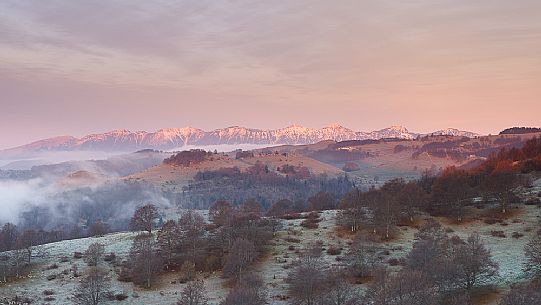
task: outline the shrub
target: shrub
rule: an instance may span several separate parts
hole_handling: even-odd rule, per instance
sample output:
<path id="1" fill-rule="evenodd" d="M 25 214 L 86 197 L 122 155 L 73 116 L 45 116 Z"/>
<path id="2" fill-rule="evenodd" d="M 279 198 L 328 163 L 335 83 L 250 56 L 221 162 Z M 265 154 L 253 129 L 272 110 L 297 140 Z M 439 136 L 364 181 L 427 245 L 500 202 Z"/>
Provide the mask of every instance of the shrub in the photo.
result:
<path id="1" fill-rule="evenodd" d="M 494 230 L 490 232 L 493 237 L 506 238 L 506 233 L 505 235 L 504 231 L 498 230 Z"/>
<path id="2" fill-rule="evenodd" d="M 541 199 L 537 198 L 529 198 L 529 199 L 525 201 L 525 205 L 541 205 Z"/>
<path id="3" fill-rule="evenodd" d="M 328 255 L 340 255 L 342 250 L 342 249 L 336 246 L 332 245 L 326 250 L 328 251 L 326 251 Z"/>
<path id="4" fill-rule="evenodd" d="M 518 239 L 519 239 L 524 236 L 524 234 L 517 232 L 513 232 L 512 235 L 513 238 Z"/>
<path id="5" fill-rule="evenodd" d="M 114 262 L 116 259 L 116 254 L 112 252 L 110 253 L 105 255 L 104 257 L 104 261 L 109 262 Z"/>
<path id="6" fill-rule="evenodd" d="M 500 221 L 502 220 L 498 219 L 492 217 L 488 217 L 484 219 L 484 222 L 489 225 L 491 225 L 495 224 L 499 222 L 502 222 Z"/>
<path id="7" fill-rule="evenodd" d="M 317 229 L 319 227 L 318 222 L 317 220 L 309 218 L 302 221 L 300 225 L 308 229 Z"/>
<path id="8" fill-rule="evenodd" d="M 115 294 L 114 298 L 118 301 L 122 301 L 128 298 L 128 295 L 127 294 L 123 292 L 124 293 L 119 293 Z"/>
<path id="9" fill-rule="evenodd" d="M 288 236 L 288 238 L 287 236 L 284 240 L 287 242 L 296 243 L 300 243 L 301 241 L 300 239 Z"/>

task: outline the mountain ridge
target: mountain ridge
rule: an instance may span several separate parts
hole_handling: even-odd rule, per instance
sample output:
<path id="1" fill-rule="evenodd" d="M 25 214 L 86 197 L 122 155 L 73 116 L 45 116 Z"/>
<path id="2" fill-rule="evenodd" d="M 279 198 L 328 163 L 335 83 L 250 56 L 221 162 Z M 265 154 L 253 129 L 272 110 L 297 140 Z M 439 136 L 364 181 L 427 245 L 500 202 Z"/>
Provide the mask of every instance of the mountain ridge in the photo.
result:
<path id="1" fill-rule="evenodd" d="M 69 136 L 61 136 L 41 140 L 13 148 L 0 150 L 0 157 L 29 154 L 29 153 L 53 151 L 133 151 L 143 149 L 172 150 L 188 146 L 201 146 L 226 144 L 287 145 L 311 144 L 326 140 L 342 141 L 349 140 L 357 140 L 391 138 L 412 139 L 425 134 L 411 132 L 405 127 L 396 125 L 386 128 L 369 132 L 352 130 L 339 124 L 334 123 L 321 128 L 311 128 L 298 125 L 292 125 L 277 129 L 259 129 L 234 126 L 207 131 L 193 127 L 171 128 L 162 128 L 154 132 L 140 131 L 132 131 L 125 129 L 118 129 L 102 133 L 89 134 L 80 138 Z M 452 128 L 446 128 L 427 135 L 447 135 L 474 137 L 479 135 L 477 134 Z"/>

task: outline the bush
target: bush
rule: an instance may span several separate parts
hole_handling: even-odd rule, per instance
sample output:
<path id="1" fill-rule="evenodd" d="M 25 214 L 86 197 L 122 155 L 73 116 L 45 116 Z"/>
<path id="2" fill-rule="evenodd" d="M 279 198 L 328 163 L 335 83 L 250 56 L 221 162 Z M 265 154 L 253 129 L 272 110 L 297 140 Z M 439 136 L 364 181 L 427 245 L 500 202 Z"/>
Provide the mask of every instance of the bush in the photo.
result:
<path id="1" fill-rule="evenodd" d="M 488 217 L 484 219 L 484 222 L 489 225 L 492 225 L 497 223 L 502 222 L 502 220 L 491 217 Z"/>
<path id="2" fill-rule="evenodd" d="M 506 238 L 506 233 L 505 235 L 504 231 L 498 230 L 494 230 L 490 232 L 493 237 Z"/>
<path id="3" fill-rule="evenodd" d="M 524 234 L 516 232 L 513 232 L 512 235 L 513 238 L 518 239 L 519 239 L 524 236 Z"/>
<path id="4" fill-rule="evenodd" d="M 317 229 L 319 227 L 318 222 L 320 222 L 314 219 L 309 218 L 302 221 L 300 225 L 308 229 Z"/>
<path id="5" fill-rule="evenodd" d="M 405 263 L 402 259 L 396 258 L 391 258 L 388 260 L 388 264 L 391 266 L 397 266 L 404 265 Z"/>
<path id="6" fill-rule="evenodd" d="M 526 200 L 524 204 L 527 205 L 541 205 L 541 199 L 537 198 L 528 198 L 530 199 Z"/>
<path id="7" fill-rule="evenodd" d="M 328 255 L 340 255 L 342 250 L 342 249 L 336 246 L 333 245 L 329 247 L 326 252 L 327 252 Z"/>
<path id="8" fill-rule="evenodd" d="M 115 262 L 116 260 L 116 254 L 112 252 L 110 253 L 105 255 L 104 257 L 104 261 L 109 262 Z"/>
<path id="9" fill-rule="evenodd" d="M 288 238 L 287 236 L 284 240 L 287 242 L 296 243 L 300 243 L 301 241 L 300 239 L 288 236 Z"/>
<path id="10" fill-rule="evenodd" d="M 122 301 L 128 298 L 128 295 L 125 293 L 117 293 L 116 295 L 115 293 L 114 299 L 118 301 Z"/>

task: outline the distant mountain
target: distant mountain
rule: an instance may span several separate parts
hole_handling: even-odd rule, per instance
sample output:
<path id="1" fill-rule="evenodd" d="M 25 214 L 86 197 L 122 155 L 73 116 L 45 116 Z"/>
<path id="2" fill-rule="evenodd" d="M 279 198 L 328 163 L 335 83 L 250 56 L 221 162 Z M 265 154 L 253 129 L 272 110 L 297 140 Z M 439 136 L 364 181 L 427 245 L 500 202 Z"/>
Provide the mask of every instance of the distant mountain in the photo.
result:
<path id="1" fill-rule="evenodd" d="M 459 136 L 463 137 L 474 138 L 480 136 L 479 134 L 467 131 L 463 131 L 455 128 L 448 128 L 440 130 L 439 130 L 429 134 L 435 136 L 439 135 L 450 136 Z"/>
<path id="2" fill-rule="evenodd" d="M 187 146 L 199 146 L 228 144 L 233 145 L 247 144 L 264 145 L 283 145 L 310 144 L 325 140 L 343 141 L 348 140 L 357 140 L 391 138 L 412 139 L 420 134 L 409 132 L 405 127 L 395 126 L 371 132 L 355 131 L 344 127 L 338 124 L 331 125 L 318 129 L 294 125 L 279 129 L 271 130 L 254 129 L 236 126 L 208 131 L 190 127 L 161 129 L 154 132 L 138 131 L 134 132 L 122 129 L 99 134 L 92 134 L 79 138 L 64 136 L 42 140 L 18 147 L 0 151 L 0 159 L 30 156 L 37 153 L 56 151 L 90 151 L 119 152 L 134 151 L 144 149 L 171 150 L 180 149 Z M 477 134 L 451 129 L 447 129 L 433 133 L 438 134 L 461 135 L 471 137 L 477 136 Z"/>

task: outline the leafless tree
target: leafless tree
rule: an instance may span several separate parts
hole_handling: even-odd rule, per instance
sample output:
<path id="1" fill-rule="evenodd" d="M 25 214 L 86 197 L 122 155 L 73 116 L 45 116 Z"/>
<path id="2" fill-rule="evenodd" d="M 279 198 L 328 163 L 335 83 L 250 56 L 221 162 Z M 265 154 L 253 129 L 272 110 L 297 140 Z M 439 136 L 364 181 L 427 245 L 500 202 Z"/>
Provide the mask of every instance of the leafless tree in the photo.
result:
<path id="1" fill-rule="evenodd" d="M 179 279 L 179 282 L 186 282 L 193 281 L 196 277 L 197 274 L 194 263 L 190 261 L 184 261 L 180 269 L 181 275 Z"/>
<path id="2" fill-rule="evenodd" d="M 27 264 L 30 264 L 34 247 L 37 246 L 37 235 L 35 231 L 33 230 L 26 230 L 19 236 L 18 236 L 16 244 L 17 244 L 17 248 L 24 249 L 24 251 L 26 251 Z"/>
<path id="3" fill-rule="evenodd" d="M 241 281 L 243 273 L 255 259 L 257 257 L 257 253 L 254 245 L 252 242 L 245 239 L 237 239 L 233 244 L 229 254 L 224 265 L 223 271 L 225 276 L 229 277 L 233 277 Z"/>
<path id="4" fill-rule="evenodd" d="M 289 289 L 288 293 L 292 300 L 292 304 L 297 305 L 316 305 L 326 292 L 327 285 L 326 284 L 324 271 L 320 260 L 318 259 L 309 258 L 301 261 L 299 265 L 294 268 L 289 274 L 287 280 L 289 284 Z"/>
<path id="5" fill-rule="evenodd" d="M 167 220 L 157 233 L 157 242 L 160 249 L 162 255 L 165 261 L 166 268 L 170 267 L 172 263 L 174 254 L 179 250 L 180 246 L 180 231 L 178 227 L 177 222 L 173 220 Z"/>
<path id="6" fill-rule="evenodd" d="M 368 303 L 375 305 L 392 305 L 396 304 L 403 305 L 430 305 L 437 304 L 437 299 L 438 295 L 432 283 L 422 272 L 406 269 L 395 275 L 390 274 L 385 271 L 381 271 L 369 288 L 367 295 Z"/>
<path id="7" fill-rule="evenodd" d="M 0 231 L 0 252 L 3 251 L 7 251 L 12 249 L 15 248 L 15 247 L 19 233 L 16 225 L 15 225 L 11 223 L 7 223 L 2 226 L 2 228 Z"/>
<path id="8" fill-rule="evenodd" d="M 134 239 L 130 253 L 129 261 L 131 268 L 131 277 L 136 284 L 141 284 L 148 288 L 150 288 L 160 271 L 162 264 L 160 257 L 156 254 L 156 243 L 152 235 L 140 234 Z"/>
<path id="9" fill-rule="evenodd" d="M 262 211 L 263 209 L 260 203 L 254 199 L 249 199 L 241 204 L 239 207 L 239 211 L 242 213 L 255 216 L 255 217 L 259 217 L 262 215 Z"/>
<path id="10" fill-rule="evenodd" d="M 10 274 L 10 259 L 9 255 L 5 254 L 0 254 L 0 282 L 6 283 Z"/>
<path id="11" fill-rule="evenodd" d="M 379 203 L 373 206 L 374 216 L 374 231 L 381 234 L 385 239 L 391 238 L 396 229 L 395 226 L 398 220 L 400 208 L 396 197 L 390 194 L 382 191 L 379 197 Z"/>
<path id="12" fill-rule="evenodd" d="M 462 288 L 471 289 L 477 285 L 486 282 L 498 274 L 498 264 L 494 262 L 491 256 L 490 250 L 487 249 L 477 233 L 474 233 L 468 237 L 467 241 L 463 244 L 458 244 L 453 251 L 452 263 L 456 266 L 456 270 L 457 284 Z"/>
<path id="13" fill-rule="evenodd" d="M 355 238 L 352 244 L 351 248 L 348 253 L 347 257 L 349 261 L 352 272 L 357 276 L 368 276 L 374 269 L 378 263 L 378 252 L 382 249 L 379 246 L 364 235 L 360 235 Z"/>
<path id="14" fill-rule="evenodd" d="M 327 281 L 328 288 L 326 294 L 322 298 L 321 305 L 361 305 L 360 297 L 361 299 L 361 294 L 359 290 L 346 280 L 346 274 L 338 270 L 334 270 L 327 275 Z"/>
<path id="15" fill-rule="evenodd" d="M 101 220 L 98 220 L 92 224 L 89 229 L 89 235 L 92 236 L 102 236 L 108 233 L 109 231 L 109 226 Z"/>
<path id="16" fill-rule="evenodd" d="M 263 282 L 261 278 L 257 275 L 253 273 L 248 273 L 243 277 L 242 281 L 237 284 L 230 292 L 227 296 L 225 300 L 220 305 L 262 305 L 266 304 L 266 292 L 263 287 Z"/>
<path id="17" fill-rule="evenodd" d="M 498 200 L 500 207 L 502 213 L 506 213 L 508 205 L 513 197 L 513 189 L 520 185 L 520 180 L 518 176 L 514 171 L 512 167 L 512 162 L 500 162 L 495 170 L 483 178 L 482 188 L 485 193 L 485 196 L 491 196 Z M 504 166 L 501 164 L 507 164 Z"/>
<path id="18" fill-rule="evenodd" d="M 178 222 L 182 247 L 188 254 L 188 258 L 195 266 L 197 263 L 197 259 L 204 248 L 205 224 L 204 218 L 199 214 L 191 210 L 189 210 L 181 216 Z"/>
<path id="19" fill-rule="evenodd" d="M 471 202 L 472 192 L 469 182 L 469 176 L 467 172 L 463 170 L 459 170 L 453 167 L 451 167 L 444 170 L 444 172 L 437 177 L 432 187 L 432 200 L 440 207 L 440 211 L 444 213 L 444 215 L 454 217 L 458 222 L 462 221 L 465 215 L 465 205 Z"/>
<path id="20" fill-rule="evenodd" d="M 177 305 L 208 305 L 208 299 L 203 280 L 196 280 L 188 283 L 181 293 L 181 298 L 178 300 Z"/>
<path id="21" fill-rule="evenodd" d="M 234 212 L 234 207 L 228 201 L 220 200 L 211 205 L 209 209 L 209 218 L 214 224 L 218 226 L 229 225 L 232 219 Z"/>
<path id="22" fill-rule="evenodd" d="M 87 264 L 89 266 L 98 266 L 104 254 L 105 250 L 105 248 L 103 244 L 97 243 L 92 243 L 87 249 L 84 254 L 84 260 Z"/>
<path id="23" fill-rule="evenodd" d="M 146 231 L 151 234 L 156 221 L 159 217 L 158 210 L 156 206 L 152 204 L 147 204 L 138 208 L 131 219 L 130 224 L 132 230 L 141 231 Z"/>
<path id="24" fill-rule="evenodd" d="M 424 207 L 426 199 L 426 194 L 423 190 L 417 183 L 412 181 L 404 185 L 404 187 L 399 191 L 398 196 L 398 201 L 400 205 L 402 214 L 407 217 L 410 222 L 413 222 L 415 216 L 419 211 L 420 208 Z"/>
<path id="25" fill-rule="evenodd" d="M 309 198 L 308 201 L 309 206 L 309 210 L 313 211 L 326 210 L 334 209 L 336 206 L 336 202 L 332 195 L 326 192 L 319 192 Z"/>
<path id="26" fill-rule="evenodd" d="M 110 280 L 106 272 L 96 267 L 91 267 L 85 274 L 81 281 L 79 285 L 78 291 L 74 297 L 78 300 L 77 304 L 86 305 L 97 305 L 103 303 L 106 295 L 110 287 Z"/>
<path id="27" fill-rule="evenodd" d="M 341 226 L 346 226 L 350 227 L 352 232 L 354 232 L 358 230 L 366 215 L 365 208 L 366 206 L 363 201 L 363 196 L 362 191 L 356 188 L 347 194 L 346 194 L 342 200 L 339 206 L 342 210 L 337 220 L 338 224 Z"/>

